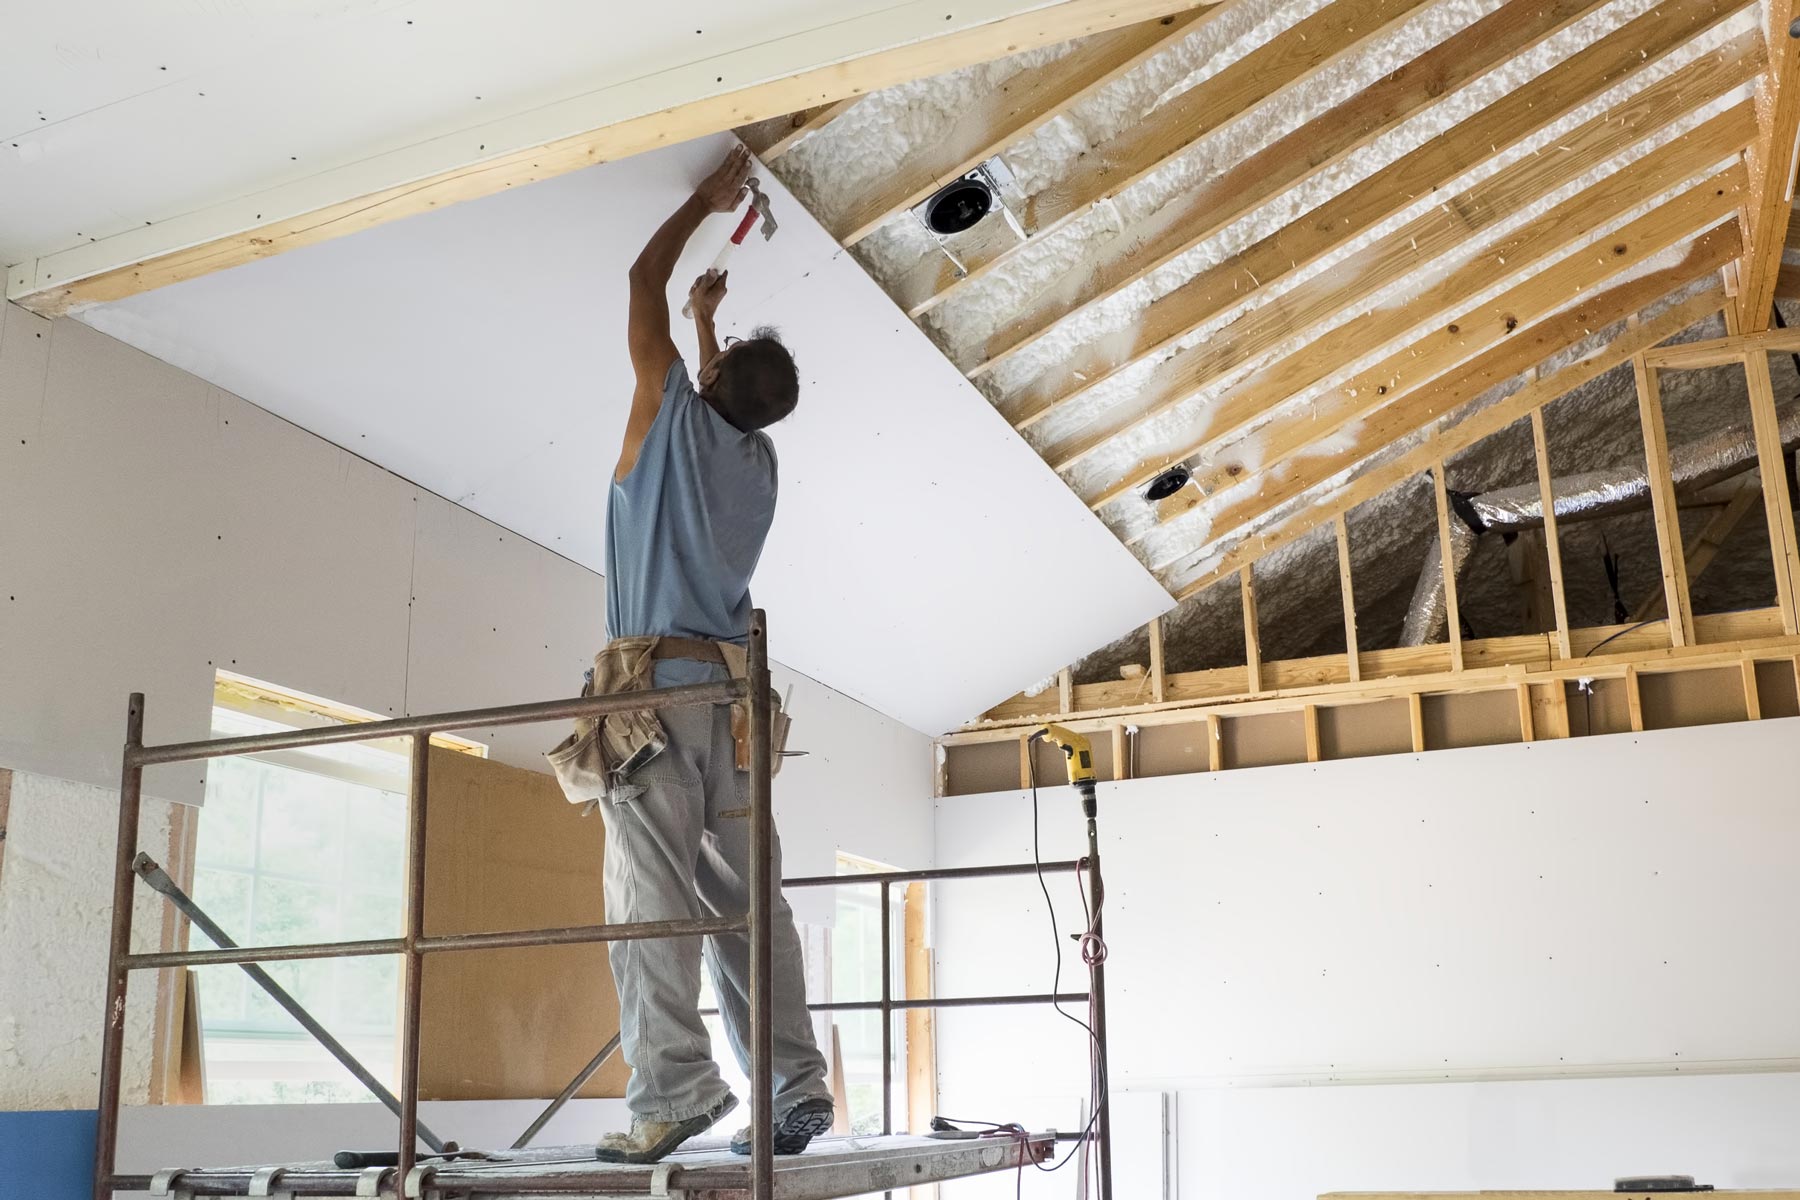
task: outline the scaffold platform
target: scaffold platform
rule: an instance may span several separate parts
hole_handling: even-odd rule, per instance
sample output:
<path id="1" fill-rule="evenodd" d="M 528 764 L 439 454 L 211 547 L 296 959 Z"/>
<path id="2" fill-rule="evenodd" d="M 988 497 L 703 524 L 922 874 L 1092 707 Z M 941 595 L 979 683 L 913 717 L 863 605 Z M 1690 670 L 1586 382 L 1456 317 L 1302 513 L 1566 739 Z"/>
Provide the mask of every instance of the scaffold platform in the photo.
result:
<path id="1" fill-rule="evenodd" d="M 450 1200 L 454 1197 L 592 1197 L 596 1200 L 750 1200 L 753 1186 L 752 1161 L 717 1143 L 674 1153 L 654 1166 L 597 1162 L 590 1145 L 497 1152 L 486 1157 L 420 1161 L 403 1181 L 396 1180 L 393 1166 L 343 1170 L 328 1162 L 161 1171 L 146 1182 L 152 1197 L 342 1197 L 346 1200 L 398 1194 L 417 1200 Z M 1054 1133 L 947 1140 L 909 1135 L 820 1138 L 804 1153 L 774 1160 L 774 1200 L 834 1200 L 1034 1166 L 1053 1157 Z"/>

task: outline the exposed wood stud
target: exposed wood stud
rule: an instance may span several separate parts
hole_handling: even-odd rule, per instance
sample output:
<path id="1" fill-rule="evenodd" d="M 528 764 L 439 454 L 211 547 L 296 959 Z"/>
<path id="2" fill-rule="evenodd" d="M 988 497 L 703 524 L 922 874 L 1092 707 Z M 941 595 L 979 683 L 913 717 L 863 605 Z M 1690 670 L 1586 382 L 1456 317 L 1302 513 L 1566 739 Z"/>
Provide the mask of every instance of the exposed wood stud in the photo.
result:
<path id="1" fill-rule="evenodd" d="M 1800 137 L 1800 46 L 1789 32 L 1800 13 L 1800 4 L 1793 0 L 1767 0 L 1762 6 L 1764 40 L 1770 57 L 1767 73 L 1754 92 L 1760 135 L 1746 153 L 1752 187 L 1741 218 L 1745 231 L 1745 250 L 1740 266 L 1736 312 L 1739 328 L 1748 333 L 1767 329 L 1794 201 L 1797 141 Z"/>
<path id="2" fill-rule="evenodd" d="M 1548 707 L 1553 727 L 1549 735 L 1554 738 L 1567 739 L 1572 735 L 1567 698 L 1566 684 L 1561 679 L 1551 679 L 1547 685 Z"/>
<path id="3" fill-rule="evenodd" d="M 1022 733 L 1019 737 L 1019 785 L 1022 790 L 1030 788 L 1033 784 L 1032 744 L 1029 733 Z"/>
<path id="4" fill-rule="evenodd" d="M 1340 589 L 1349 677 L 1352 682 L 1359 681 L 1361 677 L 1350 552 L 1345 514 L 1339 513 L 1335 519 Z"/>
<path id="5" fill-rule="evenodd" d="M 1540 407 L 1530 411 L 1543 524 L 1544 545 L 1553 606 L 1557 652 L 1560 658 L 1568 658 L 1571 654 L 1568 623 L 1557 522 L 1554 506 L 1553 489 L 1543 412 Z M 1536 381 L 1536 369 L 1532 373 L 1532 382 Z"/>
<path id="6" fill-rule="evenodd" d="M 1222 736 L 1221 719 L 1217 713 L 1208 713 L 1205 717 L 1205 733 L 1208 749 L 1208 769 L 1211 773 L 1223 770 Z M 1800 674 L 1800 658 L 1796 658 L 1796 671 Z"/>
<path id="7" fill-rule="evenodd" d="M 907 1104 L 910 1130 L 928 1129 L 931 1116 L 938 1112 L 934 1009 L 918 1008 L 906 1011 Z M 905 885 L 903 906 L 904 936 L 904 985 L 906 998 L 910 1000 L 930 999 L 934 993 L 932 953 L 928 938 L 928 895 L 926 882 L 916 881 Z M 914 1189 L 913 1197 L 920 1197 L 924 1189 Z"/>
<path id="8" fill-rule="evenodd" d="M 859 102 L 862 97 L 854 96 L 837 101 L 800 110 L 785 117 L 738 130 L 739 137 L 764 165 L 772 162 Z"/>
<path id="9" fill-rule="evenodd" d="M 1160 616 L 1151 619 L 1147 628 L 1149 649 L 1149 670 L 1151 694 L 1154 703 L 1164 703 L 1166 696 L 1166 673 L 1164 659 L 1164 645 L 1162 619 Z"/>
<path id="10" fill-rule="evenodd" d="M 1761 720 L 1760 698 L 1756 673 L 1756 663 L 1753 658 L 1745 657 L 1741 663 L 1742 681 L 1747 720 Z"/>
<path id="11" fill-rule="evenodd" d="M 1246 565 L 1240 573 L 1240 590 L 1249 695 L 1258 695 L 1262 690 L 1261 654 L 1252 566 Z"/>
<path id="12" fill-rule="evenodd" d="M 1554 339 L 1533 341 L 1530 333 L 1463 367 L 1453 379 L 1426 389 L 1416 410 L 1374 414 L 1353 447 L 1306 462 L 1304 468 L 1266 472 L 1258 497 L 1222 509 L 1213 523 L 1214 537 L 1253 522 L 1408 433 L 1427 427 L 1435 418 L 1530 365 L 1507 361 L 1511 351 L 1523 346 L 1540 358 L 1580 339 L 1586 330 L 1624 319 L 1625 313 L 1668 294 L 1702 270 L 1711 271 L 1738 253 L 1741 243 L 1734 223 L 1702 234 L 1682 265 L 1623 283 L 1595 300 L 1574 304 L 1544 324 L 1558 329 Z M 1714 312 L 1724 303 L 1723 292 L 1715 287 L 1678 303 L 1639 330 L 1630 331 L 1599 350 L 1467 418 L 1421 445 L 1364 473 L 1288 521 L 1222 553 L 1214 566 L 1178 587 L 1175 598 L 1182 601 L 1240 569 L 1243 564 L 1294 541 L 1325 521 L 1430 468 L 1432 462 L 1472 445 L 1553 400 Z"/>
<path id="13" fill-rule="evenodd" d="M 1528 683 L 1522 682 L 1516 685 L 1516 699 L 1520 732 L 1520 740 L 1526 744 L 1535 740 L 1535 729 L 1531 688 Z"/>
<path id="14" fill-rule="evenodd" d="M 1306 761 L 1310 763 L 1318 763 L 1321 759 L 1318 707 L 1310 704 L 1303 707 L 1302 716 Z"/>
<path id="15" fill-rule="evenodd" d="M 1222 10 L 1203 8 L 1102 33 L 1081 40 L 1066 56 L 1019 72 L 966 111 L 949 130 L 920 147 L 884 174 L 879 184 L 848 202 L 831 226 L 834 237 L 846 247 L 862 240 L 891 218 L 930 197 L 935 191 L 997 154 L 1032 129 L 1045 124 L 1154 55 L 1183 41 L 1203 22 Z"/>
<path id="16" fill-rule="evenodd" d="M 1755 508 L 1762 494 L 1759 479 L 1755 471 L 1743 475 L 1730 498 L 1709 520 L 1686 555 L 1686 568 L 1690 586 L 1701 577 L 1715 559 L 1725 541 L 1747 514 Z M 1662 589 L 1658 589 L 1646 598 L 1631 615 L 1632 622 L 1655 620 L 1666 615 Z"/>
<path id="17" fill-rule="evenodd" d="M 1624 677 L 1630 727 L 1633 732 L 1642 732 L 1644 728 L 1641 693 L 1638 669 L 1635 665 L 1628 665 L 1625 669 Z"/>
<path id="18" fill-rule="evenodd" d="M 1677 344 L 1646 351 L 1643 356 L 1648 366 L 1665 370 L 1704 369 L 1739 364 L 1748 353 L 1800 352 L 1800 328 L 1778 328 L 1751 334 L 1729 334 L 1723 338 Z"/>
<path id="19" fill-rule="evenodd" d="M 1668 628 L 1671 645 L 1679 647 L 1693 644 L 1694 630 L 1685 558 L 1679 523 L 1679 513 L 1670 473 L 1668 448 L 1660 386 L 1655 370 L 1640 355 L 1633 358 L 1642 433 L 1665 598 L 1669 608 Z"/>
<path id="20" fill-rule="evenodd" d="M 1412 691 L 1407 696 L 1409 724 L 1412 748 L 1415 753 L 1423 753 L 1426 747 L 1421 694 Z"/>
<path id="21" fill-rule="evenodd" d="M 1784 629 L 1791 634 L 1800 633 L 1800 545 L 1797 541 L 1793 513 L 1787 501 L 1789 493 L 1786 458 L 1783 451 L 1767 356 L 1759 351 L 1743 357 L 1777 591 L 1777 602 L 1783 614 Z"/>
<path id="22" fill-rule="evenodd" d="M 1074 711 L 1072 670 L 1065 666 L 1058 675 L 1059 713 L 1067 713 Z"/>
<path id="23" fill-rule="evenodd" d="M 1105 417 L 1043 447 L 1054 469 L 1064 470 L 1127 430 L 1188 399 L 1204 380 L 1286 340 L 1293 329 L 1350 308 L 1375 291 L 1452 251 L 1507 215 L 1529 207 L 1594 166 L 1616 157 L 1619 145 L 1645 136 L 1690 112 L 1702 96 L 1718 96 L 1743 83 L 1763 59 L 1759 40 L 1746 33 L 1722 56 L 1705 56 L 1560 138 L 1556 157 L 1527 156 L 1462 194 L 1453 208 L 1435 208 L 1359 251 L 1339 268 L 1319 275 L 1272 301 L 1259 316 L 1241 315 L 1200 345 L 1178 351 L 1149 375 L 1128 403 L 1111 403 Z M 1256 244 L 1202 272 L 1149 307 L 1126 344 L 1111 338 L 1066 358 L 1005 398 L 1000 410 L 1020 429 L 1037 423 L 1148 356 L 1169 350 L 1178 340 L 1367 229 L 1370 223 L 1409 206 L 1421 192 L 1439 187 L 1581 100 L 1556 84 L 1560 66 Z M 1634 198 L 1652 190 L 1651 175 L 1673 183 L 1663 164 L 1672 157 L 1692 159 L 1698 143 L 1713 145 L 1713 158 L 1689 169 L 1690 174 L 1716 162 L 1718 144 L 1745 144 L 1754 134 L 1754 116 L 1747 101 L 1717 116 L 1640 165 L 1610 190 Z M 1496 276 L 1516 272 L 1522 247 L 1510 236 L 1482 255 L 1482 263 L 1499 256 L 1505 263 L 1463 271 L 1487 289 Z M 1227 431 L 1216 423 L 1207 431 L 1215 437 Z M 1354 339 L 1361 348 L 1384 338 Z"/>
<path id="24" fill-rule="evenodd" d="M 1248 464 L 1261 472 L 1430 383 L 1577 296 L 1728 214 L 1743 185 L 1742 165 L 1733 165 L 1619 228 L 1614 254 L 1564 253 L 1641 204 L 1644 194 L 1665 191 L 1718 159 L 1720 142 L 1739 145 L 1751 130 L 1747 106 L 1740 105 L 1534 219 L 1474 258 L 1437 274 L 1402 305 L 1379 305 L 1307 342 L 1304 352 L 1280 357 L 1239 380 L 1237 369 L 1257 351 L 1291 338 L 1293 327 L 1313 324 L 1359 301 L 1361 276 L 1388 264 L 1355 263 L 1320 275 L 1159 366 L 1139 391 L 1166 396 L 1149 410 L 1135 406 L 1108 427 L 1120 435 L 1140 424 L 1142 413 L 1163 410 L 1222 380 L 1234 380 L 1228 392 L 1210 403 L 1203 432 L 1162 453 L 1149 455 L 1097 492 L 1091 506 L 1102 506 L 1139 487 L 1170 464 L 1199 456 L 1198 488 L 1178 494 L 1158 510 L 1165 521 L 1181 514 L 1199 498 L 1229 486 Z M 1310 391 L 1364 358 L 1371 346 L 1387 344 L 1426 324 L 1418 339 L 1325 390 L 1302 411 L 1267 420 L 1267 414 L 1292 396 Z M 1546 260 L 1548 265 L 1483 303 L 1496 282 Z M 1255 451 L 1247 463 L 1241 441 L 1255 428 Z"/>
<path id="25" fill-rule="evenodd" d="M 1128 780 L 1131 776 L 1129 754 L 1129 743 L 1130 739 L 1124 724 L 1120 722 L 1113 724 L 1111 738 L 1112 743 L 1113 777 L 1115 781 Z"/>
<path id="26" fill-rule="evenodd" d="M 1451 517 L 1448 504 L 1444 465 L 1440 459 L 1433 467 L 1437 527 L 1445 598 L 1447 631 L 1453 671 L 1463 671 L 1464 661 L 1456 573 L 1451 545 Z"/>

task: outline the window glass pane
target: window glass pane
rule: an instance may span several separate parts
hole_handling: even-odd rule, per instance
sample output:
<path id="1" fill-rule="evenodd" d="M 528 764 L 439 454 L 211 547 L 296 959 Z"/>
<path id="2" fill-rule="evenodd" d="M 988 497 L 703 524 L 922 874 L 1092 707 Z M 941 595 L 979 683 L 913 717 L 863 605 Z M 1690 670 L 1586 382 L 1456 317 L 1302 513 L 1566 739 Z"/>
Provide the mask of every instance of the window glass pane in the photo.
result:
<path id="1" fill-rule="evenodd" d="M 197 842 L 194 898 L 229 936 L 246 944 L 284 944 L 396 935 L 401 928 L 405 798 L 391 787 L 405 785 L 405 757 L 360 745 L 355 755 L 224 758 L 211 764 Z M 362 1087 L 236 966 L 203 969 L 199 984 L 209 1103 L 345 1102 L 370 1099 Z M 264 964 L 266 971 L 377 1076 L 393 1084 L 398 1012 L 398 961 L 392 957 Z M 214 736 L 267 732 L 284 727 L 262 718 L 215 709 Z"/>

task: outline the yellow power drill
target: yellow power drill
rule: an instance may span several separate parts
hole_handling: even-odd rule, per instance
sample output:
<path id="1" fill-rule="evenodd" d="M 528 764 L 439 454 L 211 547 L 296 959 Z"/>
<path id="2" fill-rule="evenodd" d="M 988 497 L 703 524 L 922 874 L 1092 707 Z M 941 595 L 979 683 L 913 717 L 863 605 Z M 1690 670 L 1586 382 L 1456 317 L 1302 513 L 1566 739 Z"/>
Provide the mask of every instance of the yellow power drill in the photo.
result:
<path id="1" fill-rule="evenodd" d="M 1032 742 L 1046 740 L 1059 747 L 1065 755 L 1069 783 L 1076 789 L 1081 798 L 1084 815 L 1091 822 L 1096 816 L 1096 772 L 1094 768 L 1091 742 L 1085 735 L 1056 724 L 1045 724 L 1029 735 Z"/>

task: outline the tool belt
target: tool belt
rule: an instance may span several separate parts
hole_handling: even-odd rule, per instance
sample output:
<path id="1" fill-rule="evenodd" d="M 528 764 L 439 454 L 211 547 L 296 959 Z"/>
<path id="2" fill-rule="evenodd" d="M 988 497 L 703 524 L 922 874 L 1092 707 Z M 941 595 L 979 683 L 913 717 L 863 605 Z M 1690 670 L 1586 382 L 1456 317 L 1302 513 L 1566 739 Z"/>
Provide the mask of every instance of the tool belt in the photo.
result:
<path id="1" fill-rule="evenodd" d="M 589 812 L 603 799 L 626 800 L 642 794 L 643 788 L 630 782 L 632 776 L 667 749 L 667 733 L 655 709 L 643 709 L 575 720 L 573 733 L 545 754 L 569 802 Z M 581 695 L 615 694 L 652 688 L 655 661 L 682 659 L 723 665 L 733 680 L 747 677 L 747 651 L 732 643 L 689 638 L 648 636 L 616 638 L 596 655 L 593 668 L 587 673 Z M 743 699 L 731 703 L 731 726 L 736 748 L 736 768 L 748 771 L 750 763 L 748 704 Z M 771 774 L 778 774 L 790 724 L 771 688 Z"/>

